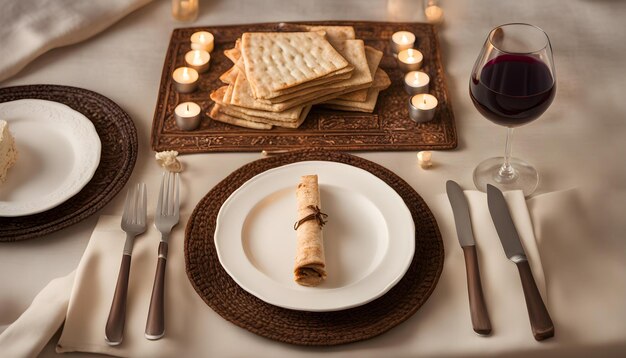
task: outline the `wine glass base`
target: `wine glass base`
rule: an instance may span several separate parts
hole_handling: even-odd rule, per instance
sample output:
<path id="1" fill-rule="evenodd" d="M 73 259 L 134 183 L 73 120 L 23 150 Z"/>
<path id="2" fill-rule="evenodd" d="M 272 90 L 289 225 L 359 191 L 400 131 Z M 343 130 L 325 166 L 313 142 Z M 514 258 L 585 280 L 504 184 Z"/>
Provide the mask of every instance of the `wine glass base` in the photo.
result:
<path id="1" fill-rule="evenodd" d="M 504 157 L 495 157 L 482 161 L 475 169 L 473 175 L 474 184 L 479 191 L 486 192 L 487 184 L 491 184 L 503 191 L 518 190 L 522 190 L 525 197 L 532 194 L 538 186 L 539 178 L 537 170 L 532 166 L 523 160 L 516 158 L 511 158 L 510 163 L 514 170 L 514 174 L 509 177 L 504 177 L 500 175 L 500 169 L 504 161 Z"/>

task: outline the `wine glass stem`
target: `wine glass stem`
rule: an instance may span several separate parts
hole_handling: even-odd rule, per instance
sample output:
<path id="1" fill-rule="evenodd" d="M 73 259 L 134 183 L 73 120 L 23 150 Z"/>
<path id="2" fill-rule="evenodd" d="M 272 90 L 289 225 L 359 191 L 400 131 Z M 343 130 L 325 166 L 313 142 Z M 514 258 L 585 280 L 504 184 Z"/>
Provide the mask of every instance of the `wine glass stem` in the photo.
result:
<path id="1" fill-rule="evenodd" d="M 499 179 L 503 182 L 508 182 L 512 181 L 516 179 L 517 174 L 510 162 L 511 158 L 512 147 L 513 133 L 513 128 L 507 126 L 507 134 L 505 150 L 504 161 L 498 172 Z"/>

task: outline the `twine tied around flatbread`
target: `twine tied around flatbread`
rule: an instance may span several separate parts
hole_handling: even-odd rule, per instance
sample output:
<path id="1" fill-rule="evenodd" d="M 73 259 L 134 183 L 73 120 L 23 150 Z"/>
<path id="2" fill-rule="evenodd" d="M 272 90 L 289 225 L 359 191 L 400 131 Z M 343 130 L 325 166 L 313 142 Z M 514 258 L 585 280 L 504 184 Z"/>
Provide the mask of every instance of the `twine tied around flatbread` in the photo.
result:
<path id="1" fill-rule="evenodd" d="M 328 217 L 328 215 L 322 212 L 318 206 L 310 205 L 306 207 L 309 208 L 314 211 L 314 212 L 294 223 L 294 230 L 297 230 L 299 226 L 308 221 L 313 220 L 317 221 L 321 229 L 327 222 L 326 220 L 323 220 Z"/>

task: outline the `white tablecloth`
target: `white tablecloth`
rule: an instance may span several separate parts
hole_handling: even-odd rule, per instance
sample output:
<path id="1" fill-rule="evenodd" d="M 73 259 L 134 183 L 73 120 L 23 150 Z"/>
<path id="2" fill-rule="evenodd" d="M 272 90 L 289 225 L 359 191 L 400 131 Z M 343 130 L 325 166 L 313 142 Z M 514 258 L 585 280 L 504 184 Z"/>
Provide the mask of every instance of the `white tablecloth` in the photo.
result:
<path id="1" fill-rule="evenodd" d="M 626 54 L 626 34 L 622 23 L 626 10 L 626 3 L 611 1 L 574 1 L 538 0 L 519 2 L 504 2 L 496 0 L 443 1 L 446 23 L 440 34 L 447 80 L 455 114 L 459 141 L 458 150 L 433 153 L 438 166 L 428 171 L 418 169 L 414 152 L 384 152 L 356 153 L 394 171 L 415 188 L 434 209 L 445 188 L 445 180 L 454 179 L 466 188 L 472 188 L 471 174 L 475 165 L 485 157 L 498 155 L 503 151 L 505 131 L 481 117 L 470 102 L 467 86 L 470 71 L 487 33 L 493 26 L 508 22 L 530 22 L 543 28 L 550 36 L 554 50 L 558 87 L 555 101 L 543 117 L 515 132 L 514 153 L 536 165 L 542 175 L 538 195 L 582 185 L 589 197 L 582 201 L 586 216 L 595 219 L 560 222 L 543 222 L 549 215 L 533 216 L 534 225 L 548 225 L 560 237 L 573 236 L 572 242 L 538 238 L 550 302 L 564 302 L 554 307 L 553 314 L 564 319 L 557 321 L 557 339 L 540 344 L 522 335 L 510 345 L 509 356 L 545 355 L 587 356 L 592 353 L 617 356 L 626 352 L 623 296 L 595 296 L 612 285 L 623 290 L 624 279 L 610 274 L 623 263 L 625 252 L 622 238 L 626 228 L 617 218 L 625 211 L 626 167 L 622 164 L 626 151 L 623 137 L 626 133 L 623 59 Z M 165 51 L 173 28 L 184 26 L 171 18 L 169 1 L 156 1 L 130 15 L 100 34 L 82 43 L 50 51 L 37 59 L 1 86 L 42 83 L 70 85 L 94 90 L 114 100 L 133 117 L 139 133 L 139 159 L 129 183 L 144 181 L 154 191 L 160 179 L 149 144 L 150 129 Z M 0 245 L 0 327 L 12 323 L 48 282 L 75 269 L 99 217 L 95 215 L 81 223 L 40 239 Z M 336 20 L 422 21 L 417 1 L 280 1 L 201 1 L 201 14 L 194 26 L 273 21 Z M 497 343 L 499 336 L 475 341 L 475 346 L 455 346 L 455 337 L 444 343 L 420 341 L 415 330 L 420 320 L 421 310 L 408 322 L 377 339 L 331 349 L 339 355 L 356 356 L 483 356 L 496 353 L 489 346 Z M 206 335 L 214 340 L 214 356 L 312 356 L 327 351 L 287 346 L 266 340 L 230 324 L 213 314 L 212 331 Z M 186 183 L 184 211 L 189 211 L 206 192 L 233 170 L 262 156 L 256 153 L 221 153 L 184 156 L 188 169 L 185 175 L 194 179 Z M 584 321 L 601 318 L 610 334 L 599 335 L 591 329 L 586 336 L 570 326 Z M 121 194 L 98 214 L 120 214 L 124 198 Z M 52 341 L 41 354 L 45 357 L 57 356 Z M 558 210 L 561 206 L 534 208 L 532 198 L 528 204 L 535 212 Z M 569 266 L 560 264 L 567 256 L 579 270 L 570 271 Z M 446 287 L 438 286 L 431 299 L 446 293 Z M 154 211 L 154 200 L 149 203 L 149 210 Z M 596 190 L 603 194 L 594 198 Z"/>

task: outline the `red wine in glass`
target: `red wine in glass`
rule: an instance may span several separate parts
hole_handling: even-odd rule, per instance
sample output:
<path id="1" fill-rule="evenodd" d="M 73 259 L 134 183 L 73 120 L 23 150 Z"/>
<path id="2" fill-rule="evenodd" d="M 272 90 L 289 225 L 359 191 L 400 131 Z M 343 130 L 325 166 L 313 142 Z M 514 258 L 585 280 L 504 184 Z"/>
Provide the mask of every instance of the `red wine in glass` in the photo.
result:
<path id="1" fill-rule="evenodd" d="M 536 119 L 550 106 L 555 94 L 555 83 L 550 70 L 546 64 L 532 56 L 524 55 L 503 54 L 488 61 L 481 71 L 478 78 L 472 78 L 470 84 L 470 96 L 476 107 L 483 116 L 497 124 L 509 127 L 516 127 L 530 122 Z"/>
<path id="2" fill-rule="evenodd" d="M 556 80 L 550 42 L 544 31 L 535 26 L 522 23 L 500 25 L 490 32 L 477 59 L 471 74 L 469 86 L 470 96 L 475 106 L 482 115 L 494 123 L 507 128 L 505 156 L 486 159 L 476 167 L 473 174 L 475 186 L 480 190 L 486 191 L 487 184 L 493 185 L 504 191 L 509 190 L 522 190 L 527 197 L 536 189 L 539 179 L 538 173 L 534 167 L 522 160 L 511 156 L 513 129 L 536 119 L 544 113 L 553 101 L 556 90 Z"/>

